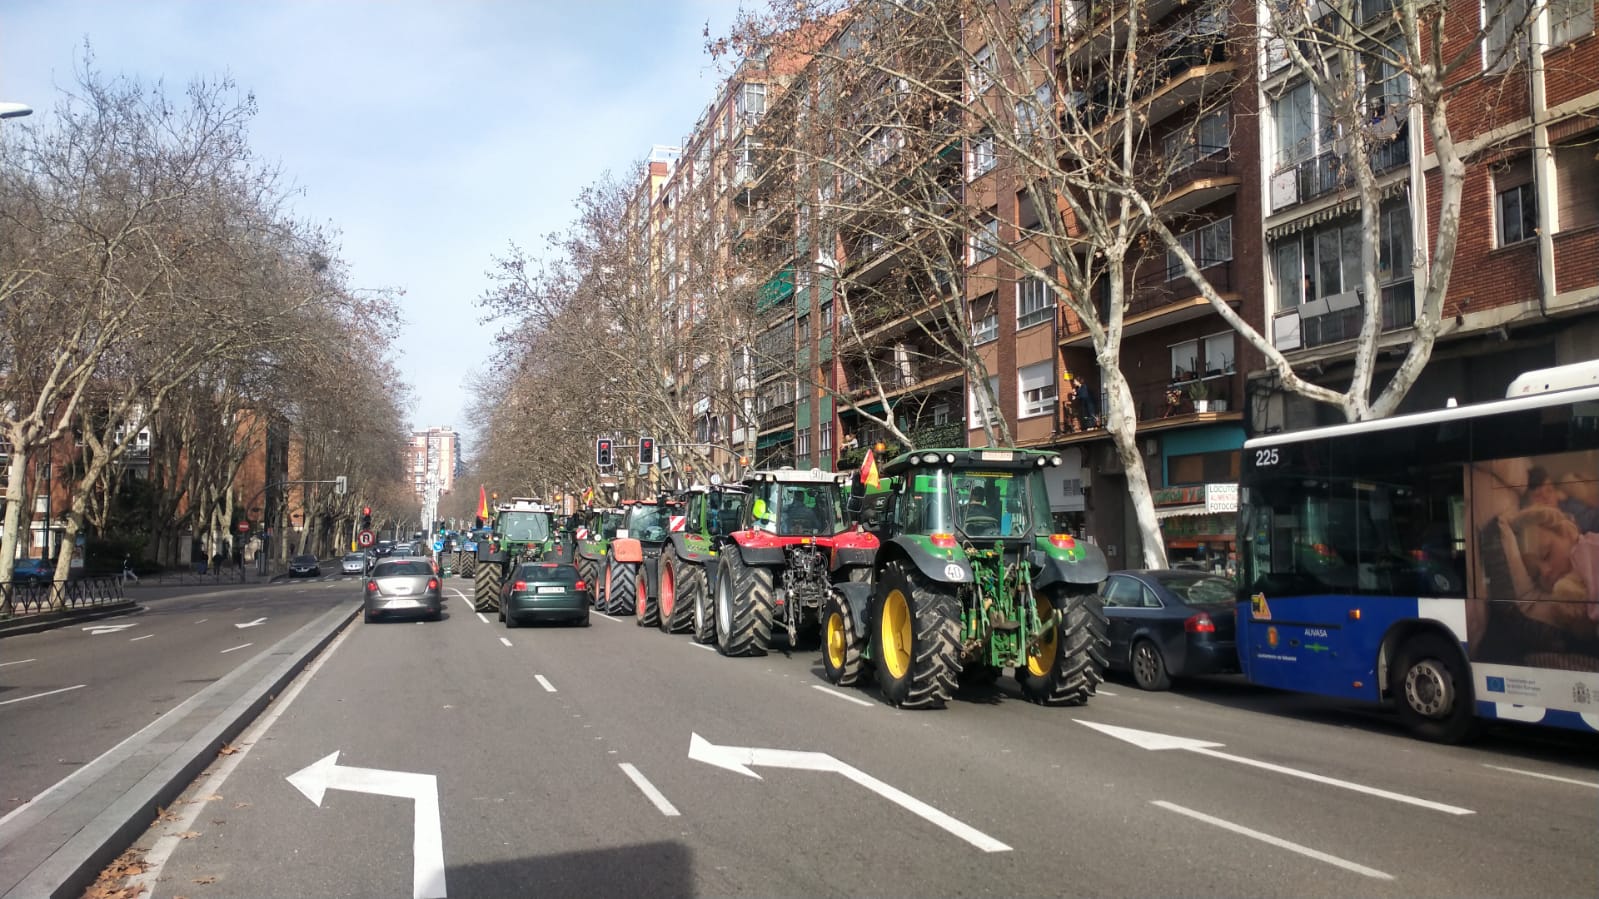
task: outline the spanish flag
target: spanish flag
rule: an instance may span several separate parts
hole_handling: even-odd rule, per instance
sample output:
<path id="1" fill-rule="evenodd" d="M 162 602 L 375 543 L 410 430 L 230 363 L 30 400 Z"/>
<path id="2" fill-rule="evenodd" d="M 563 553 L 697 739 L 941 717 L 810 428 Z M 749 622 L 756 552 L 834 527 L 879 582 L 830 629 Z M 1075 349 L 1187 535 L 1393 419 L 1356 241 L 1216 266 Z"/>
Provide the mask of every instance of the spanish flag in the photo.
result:
<path id="1" fill-rule="evenodd" d="M 592 486 L 585 489 L 581 499 L 583 504 L 586 505 L 592 504 L 595 494 L 594 488 Z"/>
<path id="2" fill-rule="evenodd" d="M 488 503 L 488 500 L 485 487 L 480 484 L 480 500 L 477 513 L 477 517 L 487 520 L 491 514 Z"/>
<path id="3" fill-rule="evenodd" d="M 861 482 L 868 487 L 875 488 L 879 487 L 879 477 L 873 450 L 867 449 L 860 472 Z"/>

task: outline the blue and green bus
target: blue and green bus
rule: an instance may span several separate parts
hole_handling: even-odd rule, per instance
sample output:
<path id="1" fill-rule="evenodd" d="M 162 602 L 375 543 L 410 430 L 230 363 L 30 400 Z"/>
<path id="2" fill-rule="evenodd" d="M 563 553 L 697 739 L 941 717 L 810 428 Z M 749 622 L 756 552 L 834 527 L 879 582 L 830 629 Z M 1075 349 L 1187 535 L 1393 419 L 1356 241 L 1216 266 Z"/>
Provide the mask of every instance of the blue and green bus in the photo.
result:
<path id="1" fill-rule="evenodd" d="M 1238 650 L 1243 673 L 1255 685 L 1394 705 L 1403 722 L 1422 738 L 1455 743 L 1471 737 L 1485 719 L 1504 719 L 1591 731 L 1599 730 L 1599 362 L 1523 374 L 1502 400 L 1250 439 L 1244 446 L 1240 494 Z"/>

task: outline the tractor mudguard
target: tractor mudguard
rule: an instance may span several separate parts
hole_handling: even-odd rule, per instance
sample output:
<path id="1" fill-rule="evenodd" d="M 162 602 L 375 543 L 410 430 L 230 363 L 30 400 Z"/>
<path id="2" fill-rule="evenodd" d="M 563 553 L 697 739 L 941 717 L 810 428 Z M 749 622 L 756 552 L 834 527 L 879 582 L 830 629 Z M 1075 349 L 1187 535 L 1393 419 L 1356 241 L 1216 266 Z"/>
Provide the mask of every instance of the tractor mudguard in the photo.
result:
<path id="1" fill-rule="evenodd" d="M 856 634 L 868 634 L 866 617 L 871 604 L 872 592 L 872 585 L 868 583 L 854 582 L 834 583 L 833 588 L 843 597 L 845 605 L 854 621 Z"/>
<path id="2" fill-rule="evenodd" d="M 631 538 L 619 538 L 612 541 L 610 548 L 610 557 L 617 562 L 634 563 L 644 561 L 642 544 L 639 540 Z"/>
<path id="3" fill-rule="evenodd" d="M 935 555 L 920 544 L 901 535 L 888 541 L 888 545 L 897 549 L 896 555 L 908 557 L 924 575 L 935 582 L 961 584 L 974 582 L 972 568 L 960 549 L 951 550 L 949 556 Z"/>
<path id="4" fill-rule="evenodd" d="M 878 550 L 877 544 L 874 537 L 871 546 L 843 546 L 835 545 L 832 553 L 831 564 L 831 570 L 836 571 L 846 568 L 863 567 L 870 567 L 873 563 Z"/>
<path id="5" fill-rule="evenodd" d="M 490 552 L 488 544 L 479 543 L 476 553 L 476 558 L 479 563 L 505 563 L 508 558 L 507 552 L 503 550 L 496 552 Z"/>
<path id="6" fill-rule="evenodd" d="M 784 564 L 785 560 L 783 545 L 751 545 L 749 535 L 756 532 L 738 532 L 733 535 L 733 541 L 724 552 L 738 551 L 747 566 L 779 566 Z"/>
<path id="7" fill-rule="evenodd" d="M 1084 585 L 1102 583 L 1108 575 L 1108 564 L 1102 549 L 1096 545 L 1083 542 L 1076 545 L 1082 551 L 1081 558 L 1075 561 L 1056 557 L 1035 548 L 1030 554 L 1029 560 L 1040 571 L 1033 581 L 1033 588 L 1038 589 L 1059 583 Z"/>
<path id="8" fill-rule="evenodd" d="M 708 565 L 715 560 L 715 543 L 697 534 L 673 533 L 671 539 L 675 554 L 682 561 L 691 562 Z"/>

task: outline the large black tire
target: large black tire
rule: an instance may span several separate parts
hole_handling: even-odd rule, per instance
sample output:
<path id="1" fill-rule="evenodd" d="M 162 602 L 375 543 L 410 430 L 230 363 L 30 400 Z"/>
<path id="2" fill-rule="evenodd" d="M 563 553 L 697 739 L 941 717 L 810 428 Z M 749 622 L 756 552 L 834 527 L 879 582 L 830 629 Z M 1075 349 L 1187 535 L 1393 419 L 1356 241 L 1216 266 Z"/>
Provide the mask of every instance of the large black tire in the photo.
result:
<path id="1" fill-rule="evenodd" d="M 906 708 L 941 708 L 956 688 L 959 672 L 960 603 L 947 585 L 933 582 L 897 564 L 890 567 L 877 582 L 869 628 L 878 682 L 885 697 L 896 706 Z"/>
<path id="2" fill-rule="evenodd" d="M 1418 737 L 1435 742 L 1453 744 L 1468 742 L 1480 734 L 1483 722 L 1475 716 L 1474 693 L 1467 666 L 1458 644 L 1432 633 L 1423 633 L 1409 639 L 1400 647 L 1390 670 L 1388 686 L 1401 721 Z"/>
<path id="3" fill-rule="evenodd" d="M 625 563 L 610 559 L 607 568 L 605 597 L 606 613 L 613 615 L 628 615 L 634 613 L 638 563 Z"/>
<path id="4" fill-rule="evenodd" d="M 463 577 L 474 577 L 476 569 L 476 554 L 462 551 L 457 553 L 453 571 L 457 575 Z"/>
<path id="5" fill-rule="evenodd" d="M 832 593 L 824 603 L 821 613 L 823 641 L 822 661 L 825 676 L 831 683 L 841 686 L 852 686 L 859 682 L 861 671 L 861 658 L 864 642 L 857 633 L 852 612 L 847 602 L 838 593 Z"/>
<path id="6" fill-rule="evenodd" d="M 699 570 L 699 588 L 693 607 L 692 638 L 697 644 L 710 645 L 716 641 L 716 615 L 714 597 L 708 583 L 709 573 L 703 566 L 696 566 Z"/>
<path id="7" fill-rule="evenodd" d="M 651 590 L 648 562 L 637 565 L 637 576 L 635 580 L 635 624 L 640 627 L 657 627 L 659 622 L 659 598 L 656 592 Z"/>
<path id="8" fill-rule="evenodd" d="M 595 581 L 598 573 L 597 565 L 594 560 L 579 556 L 575 561 L 575 566 L 579 579 L 586 585 L 589 599 L 589 604 L 593 607 L 596 598 L 599 594 L 599 584 Z"/>
<path id="9" fill-rule="evenodd" d="M 495 612 L 499 610 L 500 592 L 503 581 L 503 568 L 501 564 L 486 562 L 477 566 L 474 575 L 474 588 L 473 609 L 477 612 Z"/>
<path id="10" fill-rule="evenodd" d="M 1103 680 L 1109 643 L 1102 599 L 1092 585 L 1056 585 L 1038 597 L 1040 617 L 1047 627 L 1035 653 L 1030 649 L 1026 661 L 1016 668 L 1016 676 L 1025 698 L 1044 705 L 1081 705 L 1086 703 Z"/>
<path id="11" fill-rule="evenodd" d="M 694 605 L 704 588 L 704 572 L 700 565 L 680 560 L 670 547 L 661 559 L 657 595 L 659 628 L 665 633 L 672 634 L 688 632 L 694 625 Z"/>
<path id="12" fill-rule="evenodd" d="M 716 614 L 716 637 L 718 649 L 726 656 L 765 656 L 770 644 L 774 611 L 775 593 L 771 570 L 763 567 L 745 565 L 737 546 L 729 546 L 722 557 L 721 570 L 717 579 Z"/>

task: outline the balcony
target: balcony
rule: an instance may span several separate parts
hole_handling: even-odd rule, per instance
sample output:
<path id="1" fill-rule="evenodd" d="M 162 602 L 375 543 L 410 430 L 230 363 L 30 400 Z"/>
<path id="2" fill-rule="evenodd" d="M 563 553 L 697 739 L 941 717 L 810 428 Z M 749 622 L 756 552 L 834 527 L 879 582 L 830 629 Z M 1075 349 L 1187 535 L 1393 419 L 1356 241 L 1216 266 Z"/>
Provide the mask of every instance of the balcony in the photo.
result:
<path id="1" fill-rule="evenodd" d="M 1146 119 L 1140 126 L 1146 128 L 1185 108 L 1191 109 L 1207 94 L 1234 77 L 1239 64 L 1228 60 L 1227 45 L 1214 36 L 1202 35 L 1184 39 L 1170 51 L 1171 55 L 1162 61 L 1154 76 L 1140 86 L 1131 105 L 1140 109 Z M 1128 105 L 1120 95 L 1120 82 L 1106 80 L 1092 93 L 1077 92 L 1067 101 L 1075 107 L 1084 127 L 1096 130 L 1106 129 L 1122 119 Z"/>
<path id="2" fill-rule="evenodd" d="M 1062 56 L 1075 67 L 1083 67 L 1124 45 L 1128 28 L 1128 12 L 1134 5 L 1127 2 L 1105 2 L 1101 0 L 1069 0 L 1061 5 L 1061 22 L 1062 38 L 1066 45 L 1066 53 Z M 1159 22 L 1182 5 L 1184 0 L 1149 0 L 1140 9 L 1144 27 Z"/>
<path id="3" fill-rule="evenodd" d="M 1123 337 L 1129 337 L 1215 314 L 1210 302 L 1203 297 L 1198 287 L 1178 270 L 1168 270 L 1163 261 L 1152 271 L 1141 275 L 1134 281 L 1123 321 Z M 1241 275 L 1236 271 L 1237 261 L 1230 260 L 1206 266 L 1201 270 L 1215 291 L 1235 309 L 1240 303 Z M 1087 330 L 1068 333 L 1060 342 L 1061 347 L 1084 347 L 1092 345 Z M 1096 302 L 1102 322 L 1108 318 L 1107 299 L 1102 293 Z"/>
<path id="4" fill-rule="evenodd" d="M 1231 396 L 1235 383 L 1234 373 L 1202 380 L 1177 384 L 1165 379 L 1139 382 L 1131 385 L 1135 413 L 1138 419 L 1138 431 L 1159 430 L 1187 425 L 1242 419 L 1242 412 Z M 1062 402 L 1061 411 L 1062 430 L 1069 435 L 1062 442 L 1089 440 L 1105 436 L 1108 397 L 1102 389 L 1091 395 L 1079 390 L 1076 403 Z"/>
<path id="5" fill-rule="evenodd" d="M 1310 349 L 1355 339 L 1360 335 L 1365 308 L 1359 290 L 1314 299 L 1277 315 L 1273 319 L 1273 344 L 1280 350 Z M 1404 281 L 1381 288 L 1381 330 L 1385 333 L 1409 327 L 1413 324 L 1415 315 L 1414 281 Z"/>
<path id="6" fill-rule="evenodd" d="M 1353 188 L 1356 180 L 1342 153 L 1329 151 L 1279 170 L 1270 178 L 1270 195 L 1271 209 L 1274 213 L 1295 205 L 1306 203 L 1334 192 Z M 1373 173 L 1378 176 L 1406 166 L 1410 159 L 1407 125 L 1398 124 L 1389 135 L 1378 135 L 1369 150 Z"/>
<path id="7" fill-rule="evenodd" d="M 1167 216 L 1187 214 L 1235 194 L 1243 182 L 1242 176 L 1233 172 L 1228 147 L 1198 147 L 1193 149 L 1194 161 L 1175 172 L 1171 180 L 1171 189 L 1155 203 L 1156 208 Z"/>

